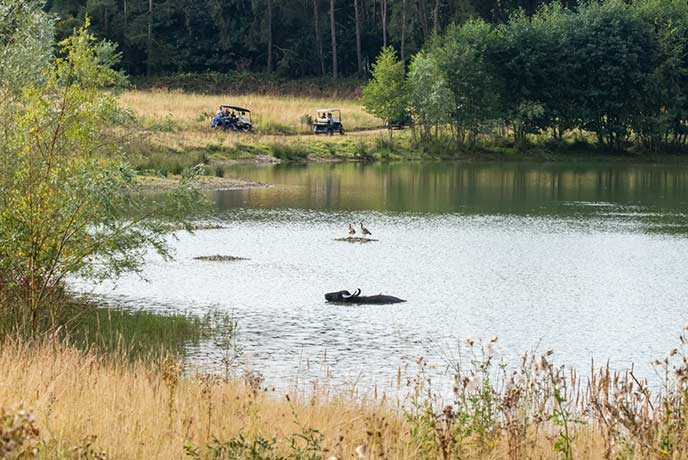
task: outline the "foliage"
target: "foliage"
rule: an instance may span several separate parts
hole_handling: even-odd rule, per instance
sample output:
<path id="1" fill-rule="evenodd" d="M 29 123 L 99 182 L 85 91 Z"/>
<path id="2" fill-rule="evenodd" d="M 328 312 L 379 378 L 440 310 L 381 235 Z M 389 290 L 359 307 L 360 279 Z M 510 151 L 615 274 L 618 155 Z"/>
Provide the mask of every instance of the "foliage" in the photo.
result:
<path id="1" fill-rule="evenodd" d="M 57 30 L 61 38 L 67 37 L 88 15 L 93 19 L 94 31 L 98 36 L 117 43 L 125 53 L 123 65 L 129 74 L 142 75 L 149 65 L 153 75 L 170 73 L 250 71 L 261 72 L 267 69 L 268 20 L 266 16 L 267 0 L 153 0 L 153 12 L 149 14 L 149 0 L 53 0 L 47 2 L 47 9 L 58 17 Z M 319 24 L 320 42 L 327 43 L 330 35 L 328 1 L 273 0 L 272 7 L 273 68 L 284 77 L 321 76 L 321 63 L 315 33 L 315 21 Z M 387 2 L 387 43 L 403 51 L 405 58 L 422 49 L 433 37 L 436 2 L 425 0 L 415 2 L 401 1 Z M 437 28 L 444 31 L 451 23 L 462 23 L 471 18 L 479 18 L 492 23 L 503 22 L 512 12 L 522 8 L 530 15 L 546 0 L 453 0 L 437 3 Z M 359 70 L 356 48 L 356 29 L 354 3 L 349 0 L 334 0 L 336 15 L 335 32 L 338 44 L 338 67 L 342 75 L 356 75 Z M 379 2 L 359 2 L 361 57 L 365 71 L 384 46 L 382 17 Z M 329 73 L 332 54 L 331 46 L 324 46 L 322 52 L 322 67 Z M 149 24 L 152 36 L 150 57 L 148 47 L 148 30 Z M 574 5 L 576 0 L 565 0 L 567 4 Z"/>
<path id="2" fill-rule="evenodd" d="M 259 436 L 249 440 L 245 438 L 243 434 L 224 442 L 215 437 L 204 449 L 197 448 L 190 444 L 185 445 L 186 455 L 195 460 L 299 460 L 324 460 L 323 442 L 324 436 L 318 431 L 311 428 L 299 427 L 303 430 L 288 437 L 289 454 L 285 456 L 280 454 L 276 439 L 266 439 Z"/>
<path id="3" fill-rule="evenodd" d="M 422 128 L 422 133 L 427 139 L 431 127 L 448 123 L 452 114 L 455 110 L 456 105 L 453 94 L 440 70 L 433 59 L 421 51 L 412 59 L 408 74 L 406 87 L 409 101 L 408 105 L 417 125 Z"/>
<path id="4" fill-rule="evenodd" d="M 0 95 L 5 91 L 19 92 L 24 85 L 37 82 L 42 78 L 44 69 L 52 55 L 53 33 L 53 20 L 41 10 L 44 2 L 38 0 L 3 0 L 0 4 Z"/>
<path id="5" fill-rule="evenodd" d="M 501 70 L 494 68 L 488 59 L 497 39 L 496 33 L 493 27 L 483 21 L 469 21 L 460 27 L 454 26 L 450 27 L 444 36 L 434 44 L 430 51 L 447 83 L 453 95 L 455 106 L 450 114 L 458 143 L 462 145 L 466 142 L 473 143 L 489 121 L 498 117 L 501 109 Z"/>
<path id="6" fill-rule="evenodd" d="M 373 66 L 371 79 L 362 91 L 362 103 L 366 111 L 387 122 L 398 120 L 405 117 L 407 104 L 406 100 L 405 71 L 404 63 L 398 60 L 396 51 L 391 46 L 383 49 Z"/>
<path id="7" fill-rule="evenodd" d="M 154 210 L 144 206 L 141 198 L 132 193 L 136 188 L 134 173 L 119 150 L 116 128 L 126 116 L 119 108 L 114 97 L 102 89 L 122 84 L 122 74 L 112 69 L 113 49 L 98 42 L 85 26 L 60 44 L 60 55 L 45 71 L 44 81 L 27 85 L 11 105 L 2 108 L 4 123 L 0 130 L 0 161 L 3 165 L 0 175 L 0 296 L 14 308 L 18 326 L 36 329 L 43 314 L 55 319 L 64 281 L 68 276 L 77 275 L 99 279 L 115 277 L 126 271 L 138 270 L 146 247 L 151 246 L 164 257 L 170 256 L 165 237 L 164 217 L 178 218 L 197 201 L 187 180 L 174 195 L 174 199 Z"/>
<path id="8" fill-rule="evenodd" d="M 394 104 L 408 96 L 408 107 L 421 129 L 426 145 L 434 137 L 441 137 L 449 130 L 437 128 L 442 124 L 450 129 L 457 144 L 475 144 L 483 135 L 491 138 L 510 137 L 517 147 L 526 146 L 530 135 L 550 135 L 560 141 L 567 132 L 576 131 L 582 136 L 591 133 L 608 151 L 621 152 L 636 143 L 654 150 L 684 147 L 688 139 L 688 5 L 676 0 L 603 0 L 582 3 L 572 10 L 559 4 L 544 5 L 535 11 L 516 10 L 500 25 L 478 20 L 469 20 L 460 25 L 451 26 L 412 59 L 405 85 L 395 84 L 394 55 L 388 50 L 379 57 L 363 103 L 384 119 L 388 116 L 383 100 Z M 431 135 L 429 127 L 435 125 L 435 133 Z"/>

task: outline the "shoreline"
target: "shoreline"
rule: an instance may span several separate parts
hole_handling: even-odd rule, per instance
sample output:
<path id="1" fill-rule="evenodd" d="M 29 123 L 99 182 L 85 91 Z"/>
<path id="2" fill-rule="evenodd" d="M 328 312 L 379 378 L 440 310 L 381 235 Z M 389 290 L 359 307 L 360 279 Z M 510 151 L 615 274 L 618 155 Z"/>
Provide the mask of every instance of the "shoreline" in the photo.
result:
<path id="1" fill-rule="evenodd" d="M 630 154 L 604 155 L 585 152 L 564 152 L 552 153 L 539 151 L 529 152 L 518 152 L 514 151 L 509 153 L 495 152 L 468 152 L 448 158 L 400 155 L 389 158 L 380 158 L 373 155 L 365 158 L 359 158 L 335 155 L 327 156 L 310 156 L 296 160 L 275 158 L 269 155 L 259 154 L 251 158 L 212 159 L 207 162 L 208 169 L 219 169 L 224 174 L 234 166 L 245 166 L 266 167 L 280 165 L 308 165 L 346 163 L 354 163 L 363 165 L 405 163 L 422 163 L 473 164 L 477 163 L 492 164 L 536 164 L 540 165 L 557 164 L 608 166 L 620 167 L 647 166 L 667 167 L 688 165 L 688 156 L 667 154 Z M 209 175 L 198 176 L 194 183 L 197 189 L 204 192 L 238 190 L 248 190 L 275 187 L 275 184 L 262 183 L 240 178 Z M 182 177 L 176 173 L 167 176 L 140 174 L 137 178 L 139 182 L 140 190 L 145 193 L 164 193 L 174 189 Z M 193 156 L 190 151 L 184 155 Z"/>

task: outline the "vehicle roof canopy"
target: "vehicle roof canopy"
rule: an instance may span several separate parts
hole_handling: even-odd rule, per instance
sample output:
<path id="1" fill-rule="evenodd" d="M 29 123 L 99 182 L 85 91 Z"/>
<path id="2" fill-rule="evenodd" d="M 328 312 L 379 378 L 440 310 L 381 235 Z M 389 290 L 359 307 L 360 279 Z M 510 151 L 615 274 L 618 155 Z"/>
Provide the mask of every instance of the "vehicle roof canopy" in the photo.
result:
<path id="1" fill-rule="evenodd" d="M 224 109 L 225 108 L 227 108 L 235 110 L 242 112 L 246 112 L 250 113 L 251 111 L 248 109 L 236 106 L 228 105 L 221 105 L 220 107 Z"/>
<path id="2" fill-rule="evenodd" d="M 316 112 L 338 112 L 341 110 L 339 109 L 316 109 Z"/>

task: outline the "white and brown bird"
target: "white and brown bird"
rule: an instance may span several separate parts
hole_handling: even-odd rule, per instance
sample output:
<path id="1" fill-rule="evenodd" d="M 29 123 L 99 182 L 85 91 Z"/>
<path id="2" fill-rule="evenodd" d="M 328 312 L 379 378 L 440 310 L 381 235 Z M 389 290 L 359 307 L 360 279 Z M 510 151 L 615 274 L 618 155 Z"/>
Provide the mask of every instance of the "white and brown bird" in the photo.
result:
<path id="1" fill-rule="evenodd" d="M 370 236 L 372 236 L 372 233 L 365 227 L 364 227 L 363 223 L 360 223 L 361 231 L 361 232 L 365 237 Z"/>
<path id="2" fill-rule="evenodd" d="M 352 236 L 356 234 L 356 230 L 354 228 L 351 224 L 349 224 L 348 233 Z"/>

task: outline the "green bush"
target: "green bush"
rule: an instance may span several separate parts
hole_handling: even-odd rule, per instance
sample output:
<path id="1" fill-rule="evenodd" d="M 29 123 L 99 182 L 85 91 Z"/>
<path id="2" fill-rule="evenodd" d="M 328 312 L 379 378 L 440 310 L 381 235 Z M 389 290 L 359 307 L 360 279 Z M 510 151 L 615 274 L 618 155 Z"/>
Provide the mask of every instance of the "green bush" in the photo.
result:
<path id="1" fill-rule="evenodd" d="M 276 158 L 286 161 L 301 161 L 307 159 L 308 153 L 302 146 L 298 145 L 293 145 L 277 143 L 270 145 L 270 151 L 272 155 Z"/>

